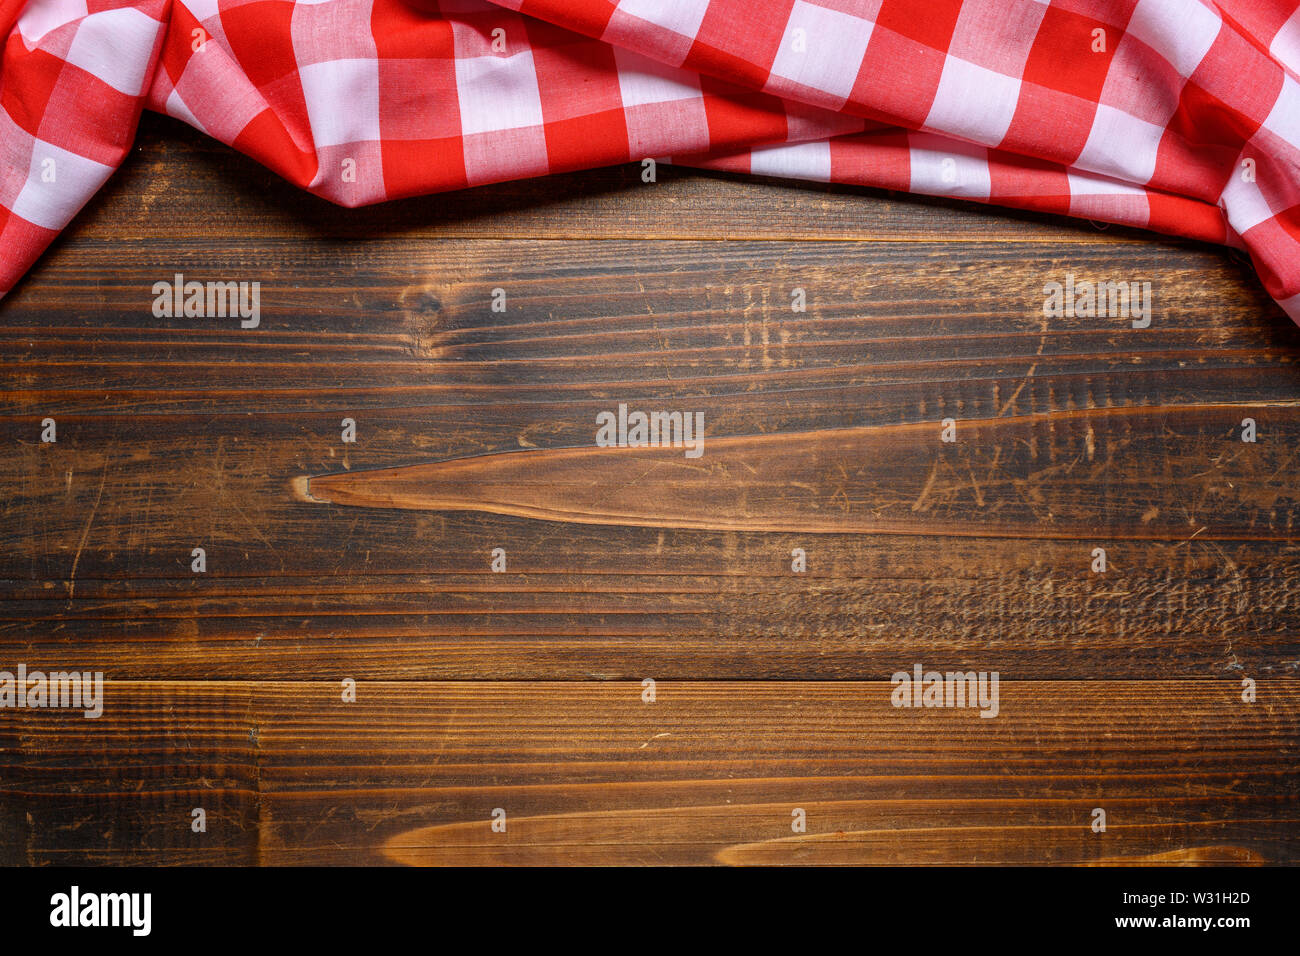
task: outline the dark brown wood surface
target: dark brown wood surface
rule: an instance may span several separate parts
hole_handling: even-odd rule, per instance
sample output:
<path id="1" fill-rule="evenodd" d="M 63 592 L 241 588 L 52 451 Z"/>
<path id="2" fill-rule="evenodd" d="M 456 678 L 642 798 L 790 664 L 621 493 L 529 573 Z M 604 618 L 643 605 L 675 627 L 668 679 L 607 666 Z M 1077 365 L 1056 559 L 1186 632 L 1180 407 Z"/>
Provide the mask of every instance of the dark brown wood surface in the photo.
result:
<path id="1" fill-rule="evenodd" d="M 178 123 L 150 115 L 128 162 L 0 309 L 0 669 L 103 671 L 105 714 L 0 708 L 0 863 L 1280 863 L 1300 860 L 1300 337 L 1236 253 L 1127 230 L 924 198 L 660 167 L 656 184 L 622 167 L 360 209 L 334 209 Z M 153 283 L 184 276 L 261 282 L 261 322 L 152 316 Z M 1152 282 L 1151 327 L 1115 317 L 1044 318 L 1042 286 L 1065 276 Z M 1000 711 L 894 708 L 889 677 L 914 666 L 1000 673 Z M 704 413 L 705 450 L 595 448 L 596 414 L 618 408 Z M 207 572 L 191 572 L 191 549 L 206 550 Z M 58 442 L 41 442 L 43 419 L 56 419 Z M 807 312 L 790 310 L 793 288 L 806 290 Z M 356 420 L 356 443 L 341 441 L 342 419 Z M 507 291 L 507 311 L 490 311 L 494 288 Z M 1241 441 L 1243 419 L 1256 421 L 1258 441 Z"/>

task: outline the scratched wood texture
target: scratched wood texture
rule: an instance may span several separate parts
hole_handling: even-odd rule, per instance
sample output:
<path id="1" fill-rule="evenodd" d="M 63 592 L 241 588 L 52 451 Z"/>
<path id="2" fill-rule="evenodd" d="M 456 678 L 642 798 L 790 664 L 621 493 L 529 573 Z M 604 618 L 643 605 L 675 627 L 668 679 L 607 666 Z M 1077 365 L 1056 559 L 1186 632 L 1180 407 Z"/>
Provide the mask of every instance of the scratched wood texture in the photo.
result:
<path id="1" fill-rule="evenodd" d="M 334 209 L 171 120 L 147 116 L 129 162 L 0 309 L 0 668 L 104 671 L 105 715 L 94 721 L 63 710 L 0 710 L 0 863 L 56 863 L 1296 863 L 1300 854 L 1300 337 L 1235 253 L 1132 231 L 917 197 L 664 168 L 651 186 L 632 167 L 516 183 L 359 210 Z M 179 271 L 188 278 L 261 281 L 262 322 L 153 318 L 151 285 Z M 889 676 L 913 666 L 1000 672 L 1000 713 L 892 708 Z M 1151 328 L 1105 317 L 1043 318 L 1043 283 L 1066 275 L 1153 282 Z M 618 407 L 704 412 L 705 451 L 594 448 L 595 416 Z M 958 420 L 956 443 L 940 442 L 942 419 Z M 207 551 L 207 573 L 190 572 L 193 547 Z M 489 311 L 492 289 L 507 290 L 507 312 Z M 341 442 L 341 419 L 356 419 L 357 443 Z M 1240 441 L 1242 419 L 1256 419 L 1259 441 Z M 790 311 L 792 288 L 806 289 L 807 312 Z M 38 440 L 46 417 L 57 420 L 57 443 Z M 207 810 L 207 832 L 191 832 L 192 808 Z M 355 704 L 340 699 L 343 679 L 359 682 Z M 1091 572 L 1095 547 L 1107 549 L 1107 572 Z M 791 573 L 794 548 L 807 551 L 807 572 Z M 490 570 L 492 549 L 506 549 L 506 572 Z M 1242 678 L 1257 680 L 1257 700 L 1242 702 Z M 1107 832 L 1090 829 L 1095 807 L 1107 810 Z M 806 811 L 807 833 L 791 832 L 794 809 Z"/>

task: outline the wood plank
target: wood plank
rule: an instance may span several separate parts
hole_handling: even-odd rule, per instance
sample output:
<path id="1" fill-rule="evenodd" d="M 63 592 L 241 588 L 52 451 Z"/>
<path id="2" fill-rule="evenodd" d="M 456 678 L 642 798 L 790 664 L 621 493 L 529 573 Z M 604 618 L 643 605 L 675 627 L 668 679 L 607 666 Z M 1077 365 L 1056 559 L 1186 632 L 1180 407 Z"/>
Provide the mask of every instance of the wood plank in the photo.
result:
<path id="1" fill-rule="evenodd" d="M 1198 557 L 1217 569 L 1187 572 L 1122 569 L 1105 582 L 1083 570 L 1069 576 L 1051 567 L 997 570 L 998 559 L 1048 561 L 1053 548 L 990 539 L 974 550 L 955 538 L 946 560 L 976 555 L 987 565 L 985 573 L 893 569 L 894 543 L 856 540 L 814 547 L 807 581 L 788 574 L 788 549 L 769 543 L 767 554 L 743 541 L 733 565 L 719 551 L 714 575 L 526 571 L 500 575 L 482 573 L 213 579 L 201 585 L 187 581 L 79 581 L 72 600 L 65 582 L 4 582 L 9 598 L 0 603 L 0 659 L 38 661 L 47 668 L 102 670 L 116 678 L 274 678 L 287 673 L 310 679 L 511 679 L 589 680 L 661 678 L 883 679 L 895 670 L 900 647 L 967 669 L 1003 668 L 1012 654 L 1017 675 L 1036 678 L 1265 676 L 1295 674 L 1297 657 L 1297 554 L 1281 561 L 1259 556 L 1230 563 L 1202 544 Z M 833 567 L 852 558 L 880 563 L 880 572 L 859 576 Z M 683 543 L 660 554 L 667 563 L 691 550 Z M 944 550 L 942 538 L 910 556 Z M 1149 561 L 1145 547 L 1133 559 Z"/>
<path id="2" fill-rule="evenodd" d="M 56 662 L 90 660 L 116 675 L 273 677 L 290 660 L 300 673 L 328 676 L 339 654 L 373 677 L 562 677 L 653 672 L 684 676 L 880 676 L 896 640 L 920 640 L 968 661 L 984 660 L 1005 641 L 1019 646 L 1029 677 L 1143 674 L 1157 661 L 1168 676 L 1207 675 L 1244 667 L 1263 674 L 1295 666 L 1300 559 L 1290 478 L 1300 418 L 1283 406 L 1258 407 L 1264 441 L 1241 444 L 1231 428 L 1244 408 L 1083 413 L 1041 421 L 1007 418 L 976 426 L 954 447 L 915 427 L 866 429 L 881 450 L 850 479 L 836 479 L 835 461 L 797 458 L 800 484 L 839 480 L 848 503 L 884 495 L 913 540 L 903 547 L 880 527 L 853 534 L 854 510 L 836 509 L 822 526 L 801 512 L 787 525 L 763 524 L 791 505 L 781 494 L 754 510 L 755 528 L 628 528 L 616 514 L 593 526 L 487 514 L 328 506 L 295 494 L 294 481 L 328 467 L 326 423 L 313 435 L 290 418 L 219 416 L 197 431 L 154 420 L 89 417 L 56 446 L 27 445 L 0 465 L 12 493 L 0 512 L 5 603 L 0 603 L 0 647 L 14 654 L 38 648 Z M 786 478 L 779 453 L 744 472 L 747 496 Z M 628 488 L 627 499 L 657 503 L 675 488 L 670 480 L 648 473 Z M 490 511 L 497 492 L 478 476 L 462 504 Z M 400 428 L 393 428 L 388 455 L 416 462 Z M 508 550 L 508 574 L 491 574 L 490 551 Z M 790 573 L 794 547 L 810 555 L 807 575 Z M 191 548 L 207 550 L 207 573 L 190 573 Z M 1108 549 L 1108 573 L 1090 572 L 1094 547 Z M 568 484 L 581 490 L 597 473 L 583 465 Z M 549 494 L 567 486 L 559 469 L 550 469 L 545 487 Z M 793 448 L 798 432 L 770 438 L 777 453 Z M 368 458 L 349 451 L 356 476 Z"/>
<path id="3" fill-rule="evenodd" d="M 1300 853 L 1296 744 L 1300 709 L 1295 680 L 1261 681 L 1257 702 L 1244 704 L 1237 681 L 1007 682 L 1001 683 L 999 716 L 983 720 L 973 709 L 895 709 L 889 683 L 661 682 L 654 703 L 643 703 L 639 683 L 360 683 L 356 703 L 341 703 L 337 682 L 108 683 L 103 717 L 90 721 L 63 711 L 4 711 L 0 716 L 5 825 L 0 831 L 0 860 L 52 864 L 88 856 L 140 862 L 374 863 L 705 862 L 868 863 L 892 862 L 1085 863 L 1169 855 L 1243 862 L 1293 863 Z M 209 807 L 207 834 L 190 832 L 190 810 Z M 496 806 L 507 810 L 507 833 L 493 834 L 489 816 Z M 791 812 L 807 811 L 807 834 L 794 838 Z M 1092 809 L 1107 809 L 1107 832 L 1091 832 Z"/>
<path id="4" fill-rule="evenodd" d="M 429 464 L 308 476 L 299 485 L 302 497 L 325 504 L 428 511 L 469 510 L 566 522 L 709 530 L 969 535 L 1095 539 L 1135 538 L 1186 541 L 1193 534 L 1210 539 L 1253 537 L 1288 540 L 1300 530 L 1300 511 L 1293 511 L 1293 478 L 1300 469 L 1300 408 L 1297 404 L 1271 406 L 1263 414 L 1277 440 L 1252 448 L 1227 446 L 1244 406 L 1202 406 L 1189 410 L 1093 410 L 961 422 L 952 419 L 950 442 L 937 424 L 834 429 L 765 435 L 708 437 L 702 411 L 675 409 L 676 425 L 656 421 L 639 440 L 657 447 L 586 446 L 471 456 Z M 1201 499 L 1211 511 L 1189 506 L 1186 491 L 1209 472 L 1228 472 Z M 1156 472 L 1151 471 L 1151 451 L 1166 436 L 1175 435 Z"/>
<path id="5" fill-rule="evenodd" d="M 219 235 L 185 244 L 114 239 L 52 254 L 39 266 L 41 282 L 29 282 L 4 301 L 14 356 L 39 368 L 42 351 L 23 330 L 45 329 L 61 347 L 96 341 L 103 354 L 73 355 L 124 368 L 141 365 L 140 346 L 158 345 L 161 370 L 169 369 L 192 346 L 215 359 L 258 365 L 255 357 L 300 367 L 327 351 L 332 362 L 383 370 L 386 363 L 476 369 L 488 361 L 530 370 L 577 350 L 638 363 L 669 350 L 703 369 L 767 373 L 845 361 L 844 348 L 855 343 L 873 350 L 857 357 L 888 363 L 934 346 L 940 360 L 963 348 L 983 357 L 1012 339 L 1029 343 L 1029 354 L 1148 353 L 1170 332 L 1195 330 L 1199 337 L 1170 340 L 1170 350 L 1214 343 L 1227 350 L 1262 344 L 1261 336 L 1294 347 L 1297 327 L 1266 296 L 1256 278 L 1220 250 L 1203 246 L 1178 247 L 1159 239 L 1131 244 L 1056 246 L 1013 240 L 953 244 L 938 236 L 905 243 L 488 239 L 421 241 L 396 236 L 312 245 L 290 238 L 261 241 L 255 259 L 239 244 Z M 179 272 L 188 279 L 260 281 L 261 324 L 242 330 L 237 319 L 154 318 L 152 285 Z M 1128 319 L 1080 316 L 1043 319 L 1044 283 L 1077 278 L 1152 282 L 1152 326 L 1135 330 Z M 491 312 L 492 289 L 507 290 L 507 312 Z M 806 289 L 807 312 L 791 311 L 794 288 Z M 132 330 L 123 342 L 107 332 Z M 74 358 L 59 351 L 56 367 Z"/>

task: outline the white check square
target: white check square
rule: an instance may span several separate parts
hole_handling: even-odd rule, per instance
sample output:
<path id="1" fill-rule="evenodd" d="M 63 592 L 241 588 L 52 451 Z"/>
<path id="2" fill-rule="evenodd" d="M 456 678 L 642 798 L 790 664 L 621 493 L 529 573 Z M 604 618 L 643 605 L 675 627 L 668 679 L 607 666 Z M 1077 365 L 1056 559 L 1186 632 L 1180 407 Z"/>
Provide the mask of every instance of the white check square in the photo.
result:
<path id="1" fill-rule="evenodd" d="M 921 194 L 956 196 L 987 200 L 991 193 L 991 176 L 986 148 L 926 133 L 911 133 L 908 138 L 910 166 L 910 190 Z"/>
<path id="2" fill-rule="evenodd" d="M 1164 129 L 1105 105 L 1099 105 L 1087 141 L 1073 165 L 1132 183 L 1147 184 L 1154 175 L 1160 142 L 1164 134 Z"/>
<path id="3" fill-rule="evenodd" d="M 87 0 L 41 0 L 41 2 L 28 2 L 17 20 L 18 31 L 29 46 L 33 45 L 48 33 L 58 27 L 84 17 L 88 14 Z"/>
<path id="4" fill-rule="evenodd" d="M 1124 196 L 1145 198 L 1148 192 L 1142 187 L 1098 174 L 1071 168 L 1067 170 L 1067 181 L 1072 198 L 1103 196 Z"/>
<path id="5" fill-rule="evenodd" d="M 1271 56 L 1283 64 L 1294 73 L 1300 73 L 1300 9 L 1299 7 L 1286 23 L 1280 29 L 1271 42 L 1269 49 Z"/>
<path id="6" fill-rule="evenodd" d="M 1262 222 L 1272 217 L 1274 213 L 1255 182 L 1248 182 L 1242 179 L 1240 164 L 1230 178 L 1220 198 L 1220 204 L 1227 213 L 1229 223 L 1238 234 L 1242 234 Z"/>
<path id="7" fill-rule="evenodd" d="M 751 153 L 751 172 L 756 175 L 764 175 L 829 182 L 831 175 L 831 153 L 829 140 L 807 142 L 754 149 Z"/>
<path id="8" fill-rule="evenodd" d="M 709 0 L 619 0 L 618 10 L 622 12 L 688 37 L 695 38 L 709 6 Z"/>
<path id="9" fill-rule="evenodd" d="M 177 118 L 203 132 L 207 132 L 202 123 L 194 114 L 176 89 L 173 89 L 167 97 L 165 107 L 167 115 Z"/>
<path id="10" fill-rule="evenodd" d="M 219 0 L 184 0 L 184 6 L 201 24 L 219 14 Z"/>
<path id="11" fill-rule="evenodd" d="M 482 56 L 456 60 L 455 65 L 462 129 L 466 135 L 543 125 L 543 116 L 533 56 L 530 50 L 510 56 Z"/>
<path id="12" fill-rule="evenodd" d="M 996 146 L 1002 141 L 1012 121 L 1019 99 L 1020 81 L 953 56 L 948 55 L 931 108 L 924 124 L 926 128 L 936 132 L 977 142 L 987 146 Z"/>
<path id="13" fill-rule="evenodd" d="M 15 214 L 39 226 L 54 230 L 62 229 L 75 215 L 86 200 L 100 188 L 112 172 L 112 168 L 37 139 L 34 144 L 28 178 L 11 209 Z"/>
<path id="14" fill-rule="evenodd" d="M 698 74 L 672 67 L 624 49 L 615 47 L 614 53 L 622 102 L 625 107 L 672 102 L 702 97 Z"/>
<path id="15" fill-rule="evenodd" d="M 138 96 L 142 92 L 155 41 L 163 25 L 133 7 L 122 7 L 89 15 L 79 23 L 65 60 L 94 75 L 115 90 L 131 96 Z"/>
<path id="16" fill-rule="evenodd" d="M 1300 149 L 1300 85 L 1289 76 L 1284 75 L 1282 87 L 1271 111 L 1261 126 L 1289 143 L 1293 152 Z"/>
<path id="17" fill-rule="evenodd" d="M 1222 26 L 1222 22 L 1219 16 L 1196 0 L 1139 0 L 1125 31 L 1155 50 L 1174 67 L 1183 78 L 1190 77 L 1213 44 Z"/>
<path id="18" fill-rule="evenodd" d="M 320 147 L 379 140 L 380 135 L 379 112 L 378 62 L 372 59 L 350 59 L 329 61 L 301 66 L 299 71 L 314 143 Z"/>
<path id="19" fill-rule="evenodd" d="M 771 70 L 771 75 L 832 95 L 843 103 L 852 93 L 874 26 L 870 20 L 796 0 L 786 25 L 785 31 Z"/>

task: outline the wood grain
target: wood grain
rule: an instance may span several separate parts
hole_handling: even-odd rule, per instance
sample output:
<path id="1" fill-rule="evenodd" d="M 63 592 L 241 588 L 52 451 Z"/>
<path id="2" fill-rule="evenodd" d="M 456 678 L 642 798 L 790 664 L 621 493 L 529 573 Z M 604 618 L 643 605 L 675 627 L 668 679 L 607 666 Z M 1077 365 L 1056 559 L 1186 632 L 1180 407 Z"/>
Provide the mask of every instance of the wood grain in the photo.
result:
<path id="1" fill-rule="evenodd" d="M 26 863 L 1229 863 L 1295 863 L 1300 642 L 1300 336 L 1236 254 L 1185 241 L 954 202 L 666 168 L 652 187 L 632 169 L 602 170 L 355 210 L 334 209 L 168 119 L 147 117 L 133 156 L 0 310 L 0 666 L 104 671 L 105 716 L 0 708 L 0 863 Z M 1002 715 L 891 708 L 887 680 L 913 664 L 1002 674 Z M 261 281 L 262 324 L 152 316 L 152 284 L 174 275 Z M 1152 326 L 1102 316 L 1044 317 L 1042 284 L 1068 275 L 1152 282 Z M 703 413 L 706 451 L 594 448 L 595 415 L 618 407 Z M 208 833 L 188 829 L 193 806 L 208 810 Z M 808 833 L 791 833 L 791 808 L 808 811 Z M 360 681 L 356 704 L 339 700 L 342 679 Z M 507 834 L 490 831 L 492 808 L 507 808 Z M 40 442 L 41 421 L 57 419 L 58 443 Z M 1107 833 L 1088 828 L 1096 806 L 1108 808 Z M 1107 573 L 1091 571 L 1093 547 L 1107 549 Z M 207 572 L 191 573 L 192 548 L 205 548 Z M 1241 442 L 1242 419 L 1256 420 L 1259 441 Z M 659 681 L 655 704 L 640 700 L 645 677 Z M 940 441 L 942 419 L 957 421 L 957 442 Z M 341 441 L 342 418 L 357 422 L 357 443 Z M 1243 678 L 1258 680 L 1258 700 L 1241 700 Z M 507 290 L 506 312 L 491 311 L 492 289 Z M 506 572 L 491 571 L 492 549 L 506 550 Z M 807 312 L 791 311 L 793 289 L 805 289 Z"/>
<path id="2" fill-rule="evenodd" d="M 891 707 L 889 683 L 660 682 L 654 703 L 644 703 L 639 682 L 360 683 L 355 703 L 343 703 L 337 682 L 145 682 L 107 685 L 105 715 L 97 721 L 24 711 L 5 734 L 4 763 L 12 813 L 32 815 L 30 826 L 4 829 L 3 857 L 65 863 L 92 846 L 104 857 L 132 862 L 369 863 L 883 863 L 1086 863 L 1181 851 L 1248 862 L 1294 861 L 1300 829 L 1293 774 L 1299 717 L 1296 681 L 1261 681 L 1257 702 L 1244 705 L 1233 681 L 1009 681 L 1002 687 L 1000 717 L 986 721 L 970 710 L 910 710 Z M 208 811 L 208 833 L 190 832 L 190 811 L 199 805 Z M 807 834 L 790 832 L 794 808 L 806 810 Z M 1108 811 L 1105 834 L 1090 829 L 1097 806 Z M 491 813 L 506 810 L 506 833 L 492 832 Z"/>
<path id="3" fill-rule="evenodd" d="M 1284 540 L 1296 534 L 1293 475 L 1300 427 L 1300 403 L 1263 409 L 1276 440 L 1260 447 L 1228 450 L 1242 406 L 1201 406 L 1152 414 L 1146 409 L 1084 410 L 950 424 L 952 442 L 944 442 L 939 424 L 866 427 L 709 439 L 703 431 L 656 447 L 577 447 L 474 456 L 431 464 L 307 477 L 299 492 L 310 500 L 343 505 L 433 511 L 470 510 L 568 522 L 726 531 L 967 535 L 1093 539 L 1097 536 L 1185 541 L 1193 534 L 1211 540 L 1252 536 Z M 1198 528 L 1183 502 L 1187 483 L 1206 474 L 1208 461 L 1222 482 L 1207 489 L 1216 499 Z M 1158 473 L 1149 470 L 1152 446 L 1164 439 L 1169 447 Z"/>

